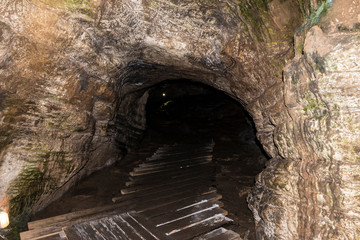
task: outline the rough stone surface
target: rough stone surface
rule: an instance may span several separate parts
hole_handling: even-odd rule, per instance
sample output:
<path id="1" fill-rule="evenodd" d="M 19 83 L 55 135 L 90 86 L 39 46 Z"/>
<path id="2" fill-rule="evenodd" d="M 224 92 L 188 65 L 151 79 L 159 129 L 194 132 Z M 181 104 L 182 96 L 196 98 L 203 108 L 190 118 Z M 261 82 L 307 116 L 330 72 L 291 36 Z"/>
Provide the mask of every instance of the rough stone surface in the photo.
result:
<path id="1" fill-rule="evenodd" d="M 214 1 L 210 0 L 190 1 L 165 0 L 77 1 L 36 0 L 22 1 L 0 0 L 0 171 L 2 178 L 0 184 L 1 207 L 10 207 L 13 215 L 39 210 L 61 195 L 81 178 L 120 159 L 140 137 L 146 125 L 145 105 L 150 87 L 164 80 L 185 78 L 202 82 L 223 91 L 243 104 L 254 120 L 257 130 L 257 136 L 269 156 L 273 158 L 264 172 L 260 174 L 249 201 L 256 219 L 258 239 L 355 239 L 359 234 L 359 155 L 358 116 L 359 42 L 359 0 L 335 0 L 327 15 L 319 21 L 326 11 L 323 1 L 274 0 L 270 1 Z M 304 20 L 307 27 L 301 29 L 293 47 L 293 34 Z"/>
<path id="2" fill-rule="evenodd" d="M 268 163 L 267 169 L 258 176 L 256 185 L 249 199 L 250 205 L 254 212 L 257 223 L 258 236 L 262 239 L 356 239 L 360 236 L 359 173 L 360 168 L 358 147 L 359 143 L 359 83 L 360 73 L 359 69 L 360 41 L 358 22 L 354 16 L 360 16 L 359 1 L 334 1 L 334 5 L 326 16 L 317 26 L 313 26 L 307 33 L 304 44 L 303 54 L 297 57 L 286 66 L 284 73 L 284 92 L 286 120 L 276 126 L 275 131 L 275 143 L 282 158 L 274 159 Z"/>

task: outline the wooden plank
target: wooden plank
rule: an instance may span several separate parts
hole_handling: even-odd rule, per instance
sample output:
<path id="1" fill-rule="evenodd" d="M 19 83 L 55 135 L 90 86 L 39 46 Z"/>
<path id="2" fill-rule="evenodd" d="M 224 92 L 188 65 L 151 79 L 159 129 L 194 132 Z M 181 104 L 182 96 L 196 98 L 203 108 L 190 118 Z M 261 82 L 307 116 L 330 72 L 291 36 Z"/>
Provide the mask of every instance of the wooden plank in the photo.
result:
<path id="1" fill-rule="evenodd" d="M 153 236 L 160 240 L 163 240 L 168 238 L 164 233 L 159 231 L 152 222 L 151 222 L 147 220 L 140 214 L 134 211 L 128 213 L 137 223 L 145 228 L 150 231 Z"/>
<path id="2" fill-rule="evenodd" d="M 212 153 L 200 153 L 198 154 L 186 154 L 174 156 L 159 156 L 151 160 L 148 159 L 144 162 L 139 165 L 140 167 L 144 167 L 153 165 L 157 165 L 170 164 L 182 161 L 193 160 L 200 159 L 204 158 L 212 160 Z"/>
<path id="3" fill-rule="evenodd" d="M 194 240 L 242 240 L 242 239 L 239 234 L 231 230 L 227 230 L 227 229 L 220 227 L 222 228 L 218 228 L 208 233 L 207 233 L 195 238 Z"/>
<path id="4" fill-rule="evenodd" d="M 194 185 L 193 187 L 194 183 L 189 183 L 179 186 L 166 186 L 158 189 L 154 189 L 146 190 L 140 192 L 136 192 L 132 194 L 129 194 L 118 197 L 114 197 L 112 200 L 115 202 L 131 200 L 140 199 L 156 199 L 174 195 L 176 195 L 183 192 L 194 191 L 203 191 L 204 188 L 210 188 L 207 186 L 211 185 L 210 180 L 208 181 L 204 180 L 204 181 L 197 182 L 195 187 Z"/>
<path id="5" fill-rule="evenodd" d="M 131 177 L 132 181 L 126 182 L 126 186 L 151 186 L 165 182 L 174 181 L 178 181 L 182 179 L 190 178 L 200 176 L 207 176 L 209 175 L 214 176 L 214 174 L 216 170 L 214 166 L 205 166 L 200 169 L 196 171 L 193 170 L 189 171 L 183 171 L 176 174 L 159 174 L 159 175 L 155 177 L 155 176 L 150 179 L 147 177 L 141 176 L 135 177 Z"/>
<path id="6" fill-rule="evenodd" d="M 228 230 L 222 227 L 221 227 L 219 228 L 218 228 L 210 232 L 204 234 L 200 236 L 195 238 L 194 240 L 206 240 L 213 237 L 217 236 L 228 231 Z"/>
<path id="7" fill-rule="evenodd" d="M 152 174 L 157 173 L 157 174 L 165 172 L 176 171 L 181 171 L 205 165 L 210 163 L 208 161 L 204 161 L 204 162 L 197 163 L 180 166 L 176 168 L 172 169 L 164 168 L 151 170 L 137 171 L 133 171 L 128 174 L 131 176 L 140 176 Z"/>
<path id="8" fill-rule="evenodd" d="M 144 164 L 151 164 L 165 162 L 163 161 L 170 162 L 175 162 L 179 160 L 183 160 L 193 158 L 205 156 L 212 156 L 212 152 L 210 151 L 206 152 L 190 153 L 186 153 L 168 154 L 165 153 L 161 154 L 155 154 L 149 158 L 146 158 Z"/>
<path id="9" fill-rule="evenodd" d="M 122 235 L 122 232 L 117 230 L 120 230 L 116 228 L 116 224 L 112 221 L 109 220 L 113 217 L 106 217 L 96 220 L 90 221 L 89 224 L 94 230 L 98 232 L 104 239 L 108 240 L 127 239 L 125 235 Z M 117 232 L 116 234 L 115 236 L 115 232 Z"/>
<path id="10" fill-rule="evenodd" d="M 126 202 L 122 204 L 123 208 L 113 209 L 107 211 L 92 213 L 88 215 L 84 215 L 76 216 L 76 218 L 67 218 L 64 220 L 57 222 L 53 222 L 51 225 L 42 227 L 35 228 L 35 229 L 20 233 L 20 236 L 22 240 L 34 239 L 35 238 L 40 236 L 44 236 L 57 234 L 61 232 L 63 227 L 74 225 L 80 223 L 97 219 L 111 215 L 117 214 L 126 211 L 130 206 L 133 207 L 132 203 L 130 202 Z"/>
<path id="11" fill-rule="evenodd" d="M 202 221 L 197 223 L 196 227 L 190 227 L 177 232 L 175 232 L 169 235 L 170 236 L 174 239 L 178 239 L 185 240 L 192 239 L 195 237 L 205 233 L 222 226 L 228 223 L 232 222 L 232 220 L 226 217 L 221 214 L 213 216 L 207 219 L 202 220 Z"/>
<path id="12" fill-rule="evenodd" d="M 122 218 L 121 215 L 117 215 L 112 217 L 113 222 L 115 222 L 118 227 L 124 232 L 127 238 L 127 239 L 132 240 L 144 240 L 136 231 L 133 227 Z"/>
<path id="13" fill-rule="evenodd" d="M 196 215 L 205 211 L 209 211 L 216 208 L 220 208 L 221 203 L 217 201 L 212 201 L 202 200 L 202 201 L 186 206 L 179 208 L 171 213 L 170 211 L 166 214 L 151 218 L 152 223 L 156 225 L 159 224 L 166 222 L 169 222 L 176 219 L 179 219 Z"/>
<path id="14" fill-rule="evenodd" d="M 109 237 L 109 240 L 112 239 L 122 239 L 126 240 L 129 238 L 125 235 L 127 234 L 121 228 L 121 227 L 116 224 L 113 219 L 113 216 L 110 217 L 99 219 L 99 223 L 105 226 L 111 234 Z"/>
<path id="15" fill-rule="evenodd" d="M 78 224 L 70 227 L 66 227 L 62 230 L 65 232 L 67 239 L 74 240 L 83 240 L 87 239 L 100 240 L 105 240 L 104 236 L 100 235 L 102 234 L 100 233 L 95 230 L 87 223 L 81 223 L 83 224 Z"/>
<path id="16" fill-rule="evenodd" d="M 155 153 L 155 154 L 148 158 L 147 157 L 145 163 L 149 163 L 166 160 L 171 161 L 187 158 L 195 157 L 197 156 L 201 156 L 212 155 L 212 151 L 201 151 L 203 152 L 198 152 L 190 153 L 186 152 L 170 153 L 163 153 L 159 154 Z"/>
<path id="17" fill-rule="evenodd" d="M 185 183 L 190 182 L 198 182 L 205 179 L 212 180 L 213 176 L 212 175 L 214 174 L 205 173 L 200 175 L 199 174 L 186 178 L 177 179 L 170 181 L 166 181 L 154 184 L 149 184 L 137 185 L 133 187 L 129 187 L 127 188 L 121 189 L 121 193 L 125 195 L 128 194 L 140 191 L 153 189 L 156 188 L 173 185 L 187 184 Z"/>
<path id="18" fill-rule="evenodd" d="M 78 211 L 60 215 L 44 219 L 28 222 L 28 226 L 29 230 L 32 230 L 37 228 L 41 228 L 48 227 L 52 225 L 57 224 L 68 221 L 83 217 L 84 216 L 95 214 L 101 212 L 106 212 L 118 209 L 121 209 L 127 205 L 123 202 L 115 204 L 92 208 Z"/>
<path id="19" fill-rule="evenodd" d="M 61 233 L 53 235 L 47 236 L 41 237 L 43 238 L 38 238 L 38 240 L 66 240 L 66 237 L 64 232 L 62 231 Z"/>
<path id="20" fill-rule="evenodd" d="M 227 230 L 227 231 L 216 236 L 211 237 L 207 238 L 204 238 L 204 240 L 242 240 L 242 239 L 239 234 L 233 231 L 229 230 Z"/>
<path id="21" fill-rule="evenodd" d="M 168 154 L 181 153 L 187 152 L 188 153 L 193 153 L 201 151 L 209 151 L 213 149 L 213 145 L 212 144 L 204 145 L 197 145 L 193 144 L 195 145 L 189 145 L 175 146 L 162 148 L 162 147 L 158 149 L 155 153 L 155 154 L 159 154 L 168 153 Z"/>
<path id="22" fill-rule="evenodd" d="M 142 215 L 146 217 L 147 219 L 151 218 L 171 212 L 175 211 L 184 207 L 192 205 L 205 200 L 209 201 L 214 200 L 218 200 L 222 198 L 222 196 L 218 194 L 214 191 L 215 192 L 212 192 L 197 196 L 186 197 L 177 201 L 173 202 L 168 202 L 167 204 L 160 207 L 150 209 L 143 211 L 142 210 Z M 222 207 L 223 203 L 219 202 L 220 207 Z"/>
<path id="23" fill-rule="evenodd" d="M 204 161 L 211 162 L 212 158 L 211 154 L 210 156 L 203 156 L 192 158 L 194 157 L 182 159 L 174 161 L 165 161 L 165 160 L 157 162 L 158 163 L 144 163 L 139 165 L 138 167 L 134 168 L 134 171 L 143 170 L 153 169 L 157 169 L 165 167 L 171 168 L 172 167 L 180 165 L 185 165 L 191 163 L 196 163 Z"/>
<path id="24" fill-rule="evenodd" d="M 189 161 L 175 162 L 172 164 L 161 165 L 155 166 L 140 167 L 134 168 L 133 172 L 142 172 L 160 170 L 170 170 L 180 168 L 182 168 L 189 165 L 200 165 L 208 163 L 208 164 L 211 163 L 211 160 L 204 158 L 200 159 L 194 160 Z"/>
<path id="25" fill-rule="evenodd" d="M 202 172 L 203 169 L 211 169 L 215 168 L 215 165 L 208 163 L 208 164 L 196 166 L 190 168 L 184 169 L 177 169 L 165 172 L 155 172 L 155 173 L 142 176 L 131 176 L 129 173 L 129 179 L 131 180 L 144 178 L 149 179 L 149 178 L 166 177 L 171 177 L 184 174 L 188 172 L 195 171 Z"/>
<path id="26" fill-rule="evenodd" d="M 215 218 L 213 217 L 222 215 L 224 216 L 227 215 L 227 211 L 223 209 L 219 208 L 213 208 L 208 210 L 200 212 L 195 215 L 185 216 L 181 218 L 175 219 L 167 222 L 163 222 L 156 225 L 157 228 L 161 231 L 163 231 L 170 235 L 174 233 L 176 233 L 189 228 L 193 228 L 207 219 Z"/>
<path id="27" fill-rule="evenodd" d="M 62 231 L 58 232 L 45 235 L 39 236 L 32 238 L 30 239 L 35 240 L 66 240 L 66 237 L 64 232 Z M 20 239 L 24 239 L 21 236 L 21 232 L 20 235 Z"/>
<path id="28" fill-rule="evenodd" d="M 163 198 L 147 201 L 145 201 L 136 205 L 134 209 L 135 210 L 140 213 L 144 211 L 161 207 L 163 207 L 169 204 L 181 201 L 183 199 L 192 198 L 195 196 L 201 196 L 199 195 L 217 191 L 214 189 L 210 190 L 209 187 L 207 191 L 205 190 L 207 188 L 203 188 L 205 189 L 203 191 L 196 192 L 189 190 L 189 191 L 177 194 L 178 195 L 168 196 Z"/>
<path id="29" fill-rule="evenodd" d="M 128 223 L 132 226 L 131 227 L 135 229 L 136 231 L 143 239 L 148 240 L 161 240 L 165 238 L 165 235 L 159 236 L 159 237 L 153 234 L 151 230 L 154 230 L 154 228 L 150 228 L 145 226 L 137 220 L 129 213 L 123 213 L 125 214 L 121 214 L 122 219 L 123 219 Z M 132 211 L 133 215 L 135 214 Z"/>
<path id="30" fill-rule="evenodd" d="M 189 177 L 196 175 L 197 177 L 199 174 L 199 172 L 204 173 L 214 173 L 215 171 L 215 167 L 211 165 L 207 165 L 203 166 L 193 168 L 177 171 L 168 172 L 164 173 L 158 173 L 151 175 L 142 176 L 130 177 L 130 181 L 125 183 L 127 186 L 134 185 L 152 185 L 161 182 L 165 181 L 181 179 Z"/>
<path id="31" fill-rule="evenodd" d="M 58 227 L 52 227 L 50 231 L 47 227 L 47 229 L 38 229 L 30 231 L 22 232 L 20 234 L 20 239 L 23 240 L 36 240 L 40 239 L 54 236 L 54 238 L 62 232 L 62 229 Z"/>

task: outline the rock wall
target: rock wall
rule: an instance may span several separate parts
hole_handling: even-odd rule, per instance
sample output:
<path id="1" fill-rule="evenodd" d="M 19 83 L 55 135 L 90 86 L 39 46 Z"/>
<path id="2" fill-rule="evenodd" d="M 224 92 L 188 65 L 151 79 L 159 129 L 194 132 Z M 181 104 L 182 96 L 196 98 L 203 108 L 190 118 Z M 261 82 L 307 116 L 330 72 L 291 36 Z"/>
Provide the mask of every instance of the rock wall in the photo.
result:
<path id="1" fill-rule="evenodd" d="M 326 16 L 318 24 L 307 31 L 303 47 L 296 57 L 285 67 L 284 80 L 285 121 L 275 127 L 275 143 L 281 157 L 270 161 L 266 170 L 258 176 L 256 186 L 248 200 L 255 214 L 259 239 L 357 239 L 360 235 L 359 174 L 359 135 L 357 130 L 359 125 L 358 119 L 359 91 L 358 82 L 359 76 L 360 37 L 359 33 L 360 11 L 359 1 L 335 1 Z M 298 38 L 297 44 L 303 44 Z"/>
<path id="2" fill-rule="evenodd" d="M 261 1 L 253 5 L 222 1 L 141 1 L 137 0 L 109 1 L 12 1 L 2 0 L 0 9 L 1 39 L 1 111 L 2 121 L 1 128 L 4 133 L 1 143 L 2 149 L 0 171 L 4 177 L 0 185 L 0 192 L 5 206 L 10 201 L 12 216 L 30 210 L 37 211 L 59 196 L 80 178 L 119 159 L 141 135 L 145 125 L 146 89 L 163 80 L 185 78 L 200 81 L 224 91 L 245 104 L 261 96 L 268 87 L 279 81 L 285 52 L 291 49 L 291 34 L 297 24 L 288 25 L 279 17 L 274 21 L 265 4 Z M 272 138 L 272 132 L 267 129 L 267 120 L 259 119 L 257 123 L 260 138 L 272 155 L 277 155 Z M 262 13 L 257 17 L 246 16 L 242 7 L 251 13 Z M 285 3 L 287 13 L 291 5 Z M 276 33 L 284 33 L 279 40 Z M 268 34 L 267 27 L 272 28 L 272 32 Z M 270 64 L 272 59 L 277 64 Z"/>
<path id="3" fill-rule="evenodd" d="M 258 138 L 271 158 L 266 170 L 258 176 L 256 186 L 249 199 L 257 224 L 258 239 L 334 239 L 359 235 L 357 193 L 359 178 L 356 174 L 358 153 L 356 129 L 357 125 L 356 89 L 359 17 L 358 5 L 349 0 L 335 0 L 328 14 L 320 21 L 332 1 L 261 0 L 217 1 L 138 0 L 104 1 L 95 0 L 73 1 L 40 0 L 18 1 L 2 0 L 0 7 L 0 144 L 0 171 L 2 178 L 0 185 L 1 206 L 10 208 L 11 216 L 39 210 L 58 197 L 81 178 L 120 159 L 141 136 L 146 124 L 145 105 L 148 97 L 147 90 L 161 81 L 184 78 L 202 82 L 221 90 L 243 104 L 254 120 Z M 294 48 L 293 35 L 304 21 L 303 29 L 297 31 Z"/>

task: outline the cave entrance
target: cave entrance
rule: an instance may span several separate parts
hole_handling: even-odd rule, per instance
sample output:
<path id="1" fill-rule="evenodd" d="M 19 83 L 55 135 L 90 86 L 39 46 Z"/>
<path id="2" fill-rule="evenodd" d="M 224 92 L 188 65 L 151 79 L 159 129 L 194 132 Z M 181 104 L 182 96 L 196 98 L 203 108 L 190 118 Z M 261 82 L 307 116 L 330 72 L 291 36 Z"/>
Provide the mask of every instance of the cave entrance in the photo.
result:
<path id="1" fill-rule="evenodd" d="M 222 195 L 221 201 L 228 217 L 234 221 L 225 228 L 240 234 L 245 239 L 255 239 L 254 221 L 251 212 L 248 208 L 246 198 L 255 181 L 255 176 L 262 171 L 267 159 L 256 139 L 254 127 L 251 119 L 241 105 L 223 92 L 204 84 L 184 79 L 164 81 L 147 89 L 142 89 L 142 96 L 148 95 L 146 106 L 146 117 L 147 127 L 142 139 L 123 159 L 112 166 L 97 172 L 84 179 L 66 193 L 63 197 L 49 205 L 46 209 L 36 215 L 32 220 L 41 219 L 90 208 L 106 206 L 112 204 L 115 199 L 123 194 L 123 189 L 129 186 L 129 174 L 131 179 L 131 172 L 146 162 L 156 151 L 164 146 L 170 146 L 178 144 L 187 146 L 190 152 L 205 143 L 211 143 L 212 163 L 215 169 L 211 178 L 211 187 L 216 188 L 217 193 Z M 130 205 L 124 205 L 124 211 L 132 207 L 130 198 Z M 149 201 L 140 198 L 135 201 Z M 180 183 L 187 179 L 179 179 Z M 155 178 L 150 180 L 158 183 Z M 203 174 L 203 167 L 199 174 Z M 194 181 L 193 186 L 199 183 Z"/>
<path id="2" fill-rule="evenodd" d="M 247 206 L 246 197 L 254 183 L 255 176 L 263 170 L 267 157 L 256 138 L 255 129 L 252 119 L 238 102 L 227 95 L 223 92 L 202 83 L 182 79 L 166 81 L 154 86 L 150 89 L 146 109 L 147 129 L 144 142 L 153 143 L 174 144 L 179 143 L 197 146 L 198 143 L 213 141 L 214 145 L 213 152 L 213 161 L 217 168 L 213 184 L 222 196 L 223 208 L 228 211 L 228 215 L 235 223 L 227 228 L 237 232 L 243 237 L 248 235 L 247 239 L 255 239 L 253 216 Z"/>

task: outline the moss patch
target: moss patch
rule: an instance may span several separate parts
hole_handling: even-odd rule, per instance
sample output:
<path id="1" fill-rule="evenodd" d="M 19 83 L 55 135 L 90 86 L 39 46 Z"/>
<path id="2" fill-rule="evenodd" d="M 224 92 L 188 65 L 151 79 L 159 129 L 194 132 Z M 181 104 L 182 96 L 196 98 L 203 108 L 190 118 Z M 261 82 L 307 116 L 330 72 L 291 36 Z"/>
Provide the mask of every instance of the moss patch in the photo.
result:
<path id="1" fill-rule="evenodd" d="M 76 12 L 84 14 L 89 16 L 93 16 L 95 15 L 97 11 L 97 7 L 93 4 L 94 0 L 37 0 L 55 7 L 62 7 L 72 12 Z"/>
<path id="2" fill-rule="evenodd" d="M 50 151 L 48 146 L 43 146 L 33 150 L 32 160 L 28 160 L 25 167 L 11 184 L 7 193 L 10 199 L 10 215 L 15 216 L 26 215 L 34 204 L 38 201 L 43 194 L 50 193 L 57 188 L 61 178 L 65 178 L 71 174 L 75 169 L 70 159 L 67 159 L 67 153 L 62 151 Z M 53 173 L 54 169 L 58 170 L 61 169 L 61 172 Z"/>
<path id="3" fill-rule="evenodd" d="M 269 0 L 256 0 L 252 1 L 244 0 L 238 0 L 234 3 L 237 3 L 235 9 L 231 3 L 227 2 L 230 9 L 233 14 L 243 22 L 248 31 L 253 34 L 253 38 L 257 41 L 262 41 L 267 38 L 270 34 L 266 24 L 269 20 L 269 15 L 268 10 L 269 12 L 268 4 Z"/>
<path id="4" fill-rule="evenodd" d="M 0 126 L 0 153 L 4 151 L 6 148 L 11 142 L 12 137 L 14 133 L 14 129 L 13 125 L 17 122 L 19 117 L 27 111 L 27 108 L 24 100 L 10 95 L 1 94 L 2 96 L 1 102 L 0 105 L 0 110 L 3 116 L 2 123 Z"/>
<path id="5" fill-rule="evenodd" d="M 297 29 L 296 34 L 297 39 L 298 37 L 297 44 L 297 49 L 295 50 L 300 50 L 298 46 L 301 46 L 301 50 L 304 43 L 306 34 L 311 27 L 318 24 L 322 18 L 323 17 L 325 16 L 329 8 L 332 6 L 333 0 L 318 0 L 313 3 L 309 0 L 298 0 L 299 5 L 302 13 L 303 15 L 304 21 L 303 25 L 299 28 Z M 302 50 L 297 52 L 303 54 Z"/>
<path id="6" fill-rule="evenodd" d="M 319 7 L 306 18 L 305 23 L 305 27 L 306 25 L 309 29 L 310 28 L 315 25 L 318 24 L 322 17 L 327 13 L 328 9 L 332 6 L 333 0 L 325 0 L 327 1 L 323 1 Z"/>
<path id="7" fill-rule="evenodd" d="M 328 116 L 328 109 L 325 103 L 319 100 L 317 100 L 314 94 L 310 92 L 306 92 L 303 99 L 304 99 L 303 109 L 306 114 L 311 113 L 311 115 L 320 120 L 321 119 L 327 116 Z"/>

